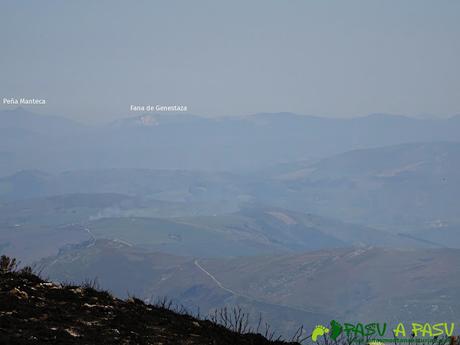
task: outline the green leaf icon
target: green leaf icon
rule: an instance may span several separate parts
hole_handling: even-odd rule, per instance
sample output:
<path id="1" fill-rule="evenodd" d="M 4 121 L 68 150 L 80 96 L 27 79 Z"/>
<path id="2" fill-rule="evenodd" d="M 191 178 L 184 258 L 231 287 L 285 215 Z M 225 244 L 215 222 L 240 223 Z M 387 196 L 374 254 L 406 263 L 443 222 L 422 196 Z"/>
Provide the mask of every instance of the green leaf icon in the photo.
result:
<path id="1" fill-rule="evenodd" d="M 332 320 L 330 323 L 331 327 L 331 331 L 330 335 L 331 339 L 336 340 L 338 336 L 342 333 L 343 328 L 341 324 L 335 320 Z"/>

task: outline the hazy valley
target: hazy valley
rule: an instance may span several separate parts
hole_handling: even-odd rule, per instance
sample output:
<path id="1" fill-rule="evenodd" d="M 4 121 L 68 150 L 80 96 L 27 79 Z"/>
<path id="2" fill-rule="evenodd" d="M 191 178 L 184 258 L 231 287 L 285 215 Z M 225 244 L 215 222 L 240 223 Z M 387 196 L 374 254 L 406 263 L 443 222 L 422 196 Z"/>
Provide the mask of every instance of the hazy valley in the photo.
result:
<path id="1" fill-rule="evenodd" d="M 308 327 L 332 319 L 373 320 L 376 309 L 385 320 L 408 320 L 421 317 L 427 320 L 455 318 L 459 297 L 460 224 L 458 196 L 460 192 L 460 144 L 457 137 L 460 127 L 458 117 L 442 120 L 425 120 L 386 115 L 377 115 L 347 120 L 325 119 L 289 114 L 271 114 L 213 119 L 189 116 L 153 116 L 148 119 L 132 118 L 96 128 L 53 117 L 45 117 L 19 110 L 1 113 L 0 192 L 0 251 L 36 267 L 52 280 L 79 282 L 92 278 L 121 298 L 132 294 L 149 302 L 166 295 L 189 308 L 206 313 L 226 305 L 240 305 L 255 318 L 259 315 L 283 332 L 293 332 L 301 324 Z"/>

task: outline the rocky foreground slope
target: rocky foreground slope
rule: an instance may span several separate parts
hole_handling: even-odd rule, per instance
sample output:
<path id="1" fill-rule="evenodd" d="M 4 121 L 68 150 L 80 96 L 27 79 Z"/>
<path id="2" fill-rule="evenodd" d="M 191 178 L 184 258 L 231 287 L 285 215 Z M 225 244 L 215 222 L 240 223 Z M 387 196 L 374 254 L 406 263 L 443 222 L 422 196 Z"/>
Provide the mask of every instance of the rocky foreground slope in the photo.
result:
<path id="1" fill-rule="evenodd" d="M 289 344 L 281 341 L 270 341 L 258 334 L 241 334 L 210 321 L 202 320 L 175 312 L 167 308 L 145 304 L 136 298 L 125 300 L 115 298 L 109 293 L 97 290 L 89 286 L 59 285 L 45 281 L 28 271 L 0 270 L 0 344 L 174 344 L 233 344 Z"/>

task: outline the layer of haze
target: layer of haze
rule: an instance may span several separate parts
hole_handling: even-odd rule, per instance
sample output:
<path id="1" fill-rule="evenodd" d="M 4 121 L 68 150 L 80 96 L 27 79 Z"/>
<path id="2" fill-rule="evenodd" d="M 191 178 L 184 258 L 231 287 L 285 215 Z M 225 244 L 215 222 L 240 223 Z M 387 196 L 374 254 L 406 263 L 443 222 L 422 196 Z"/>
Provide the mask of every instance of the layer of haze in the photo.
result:
<path id="1" fill-rule="evenodd" d="M 3 1 L 0 9 L 1 55 L 0 97 L 28 97 L 45 98 L 49 104 L 45 107 L 34 107 L 34 111 L 60 114 L 84 121 L 102 121 L 134 115 L 128 111 L 131 104 L 186 104 L 192 113 L 210 116 L 286 111 L 323 116 L 352 116 L 378 112 L 418 115 L 444 116 L 460 112 L 460 19 L 460 1 L 389 0 L 343 1 L 214 1 L 59 1 L 43 0 L 39 1 Z M 0 109 L 9 108 L 0 104 Z"/>

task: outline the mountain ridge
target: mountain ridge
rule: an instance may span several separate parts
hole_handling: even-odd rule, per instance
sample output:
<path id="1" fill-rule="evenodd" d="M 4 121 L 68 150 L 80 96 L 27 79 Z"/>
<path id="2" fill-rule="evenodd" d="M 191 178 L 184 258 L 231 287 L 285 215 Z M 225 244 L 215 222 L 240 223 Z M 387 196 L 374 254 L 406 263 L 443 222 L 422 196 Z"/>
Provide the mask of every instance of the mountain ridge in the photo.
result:
<path id="1" fill-rule="evenodd" d="M 460 123 L 455 116 L 448 119 L 433 119 L 427 120 L 395 115 L 374 115 L 352 118 L 328 118 L 288 113 L 258 114 L 251 115 L 213 118 L 184 114 L 147 114 L 128 117 L 108 124 L 91 126 L 82 125 L 63 118 L 38 115 L 22 110 L 9 112 L 0 111 L 0 118 L 11 119 L 0 123 L 0 128 L 5 135 L 0 136 L 0 146 L 15 154 L 14 159 L 0 159 L 3 175 L 20 170 L 33 168 L 52 171 L 77 170 L 90 168 L 124 168 L 136 166 L 140 168 L 246 172 L 268 167 L 272 165 L 291 161 L 321 158 L 355 149 L 382 146 L 421 141 L 429 142 L 446 140 L 457 141 Z M 9 134 L 8 131 L 15 131 L 15 135 Z"/>
<path id="2" fill-rule="evenodd" d="M 212 321 L 195 317 L 186 312 L 175 311 L 168 306 L 168 302 L 156 305 L 147 304 L 134 297 L 124 301 L 114 297 L 106 291 L 98 290 L 91 283 L 81 286 L 69 284 L 56 284 L 43 280 L 26 269 L 14 271 L 2 266 L 0 274 L 0 342 L 7 344 L 76 344 L 144 344 L 164 344 L 231 345 L 235 344 L 248 345 L 265 345 L 300 344 L 296 342 L 286 342 L 279 340 L 269 340 L 257 332 L 249 330 L 241 317 L 234 320 L 230 326 L 234 331 Z M 2 263 L 6 261 L 2 256 Z"/>

